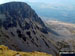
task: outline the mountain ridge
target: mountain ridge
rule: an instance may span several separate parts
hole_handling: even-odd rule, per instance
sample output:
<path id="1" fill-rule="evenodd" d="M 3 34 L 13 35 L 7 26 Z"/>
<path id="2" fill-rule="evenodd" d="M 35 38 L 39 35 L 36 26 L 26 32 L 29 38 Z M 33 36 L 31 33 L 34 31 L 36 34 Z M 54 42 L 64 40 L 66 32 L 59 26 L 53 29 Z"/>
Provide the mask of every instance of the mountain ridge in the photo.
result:
<path id="1" fill-rule="evenodd" d="M 20 2 L 21 3 L 15 2 L 10 2 L 12 3 L 7 3 L 0 5 L 0 45 L 4 45 L 9 47 L 10 49 L 20 51 L 24 51 L 28 52 L 37 51 L 49 53 L 53 55 L 53 56 L 57 56 L 55 55 L 59 53 L 58 52 L 56 48 L 51 42 L 49 37 L 53 37 L 50 35 L 49 34 L 49 33 L 45 25 L 41 19 L 32 8 L 28 5 L 24 3 Z"/>

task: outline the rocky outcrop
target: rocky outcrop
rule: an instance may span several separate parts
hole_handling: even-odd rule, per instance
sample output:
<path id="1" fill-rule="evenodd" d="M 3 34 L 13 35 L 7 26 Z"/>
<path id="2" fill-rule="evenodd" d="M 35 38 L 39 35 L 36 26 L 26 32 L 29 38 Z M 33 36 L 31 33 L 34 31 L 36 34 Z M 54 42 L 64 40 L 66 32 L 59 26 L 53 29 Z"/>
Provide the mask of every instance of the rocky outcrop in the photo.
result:
<path id="1" fill-rule="evenodd" d="M 57 52 L 57 49 L 55 47 L 51 42 L 49 37 L 51 37 L 48 33 L 48 31 L 46 27 L 41 19 L 29 5 L 25 3 L 21 2 L 11 2 L 9 3 L 8 3 L 0 5 L 0 44 L 8 46 L 9 48 L 14 50 L 21 51 L 29 51 L 29 52 L 33 51 L 37 51 L 50 53 L 54 55 L 55 56 L 55 52 Z"/>

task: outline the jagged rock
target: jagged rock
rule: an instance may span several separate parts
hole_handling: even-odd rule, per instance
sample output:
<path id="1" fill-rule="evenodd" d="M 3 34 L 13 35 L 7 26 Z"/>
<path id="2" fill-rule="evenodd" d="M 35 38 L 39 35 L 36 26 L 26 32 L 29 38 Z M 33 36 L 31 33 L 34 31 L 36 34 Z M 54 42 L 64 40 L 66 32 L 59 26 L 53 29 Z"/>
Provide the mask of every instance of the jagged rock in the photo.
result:
<path id="1" fill-rule="evenodd" d="M 14 50 L 21 51 L 30 51 L 28 52 L 33 51 L 38 51 L 50 53 L 54 55 L 55 56 L 55 52 L 57 52 L 57 50 L 50 41 L 50 37 L 49 39 L 50 35 L 49 36 L 48 31 L 45 25 L 41 19 L 29 5 L 25 3 L 21 2 L 9 2 L 11 3 L 7 3 L 0 5 L 0 44 L 8 46 L 9 48 Z"/>

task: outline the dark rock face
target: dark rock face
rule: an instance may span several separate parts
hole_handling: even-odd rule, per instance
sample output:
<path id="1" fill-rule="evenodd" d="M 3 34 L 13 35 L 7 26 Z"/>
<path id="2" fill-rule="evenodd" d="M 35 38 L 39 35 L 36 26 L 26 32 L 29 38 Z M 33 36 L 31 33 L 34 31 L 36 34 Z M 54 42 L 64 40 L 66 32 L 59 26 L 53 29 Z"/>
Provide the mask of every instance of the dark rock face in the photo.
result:
<path id="1" fill-rule="evenodd" d="M 8 3 L 0 5 L 0 44 L 3 44 L 14 50 L 23 51 L 40 51 L 50 53 L 54 54 L 53 53 L 53 49 L 52 51 L 53 47 L 51 50 L 50 44 L 48 40 L 49 40 L 48 31 L 47 32 L 46 27 L 43 22 L 38 16 L 35 12 L 30 6 L 25 3 L 21 2 L 11 2 L 9 3 Z M 45 37 L 45 41 L 44 39 Z"/>
<path id="2" fill-rule="evenodd" d="M 5 29 L 8 29 L 10 27 L 12 28 L 12 27 L 16 27 L 16 25 L 17 23 L 16 23 L 16 19 L 18 22 L 20 26 L 20 27 L 24 28 L 25 27 L 25 29 L 29 29 L 30 25 L 28 25 L 28 23 L 26 22 L 26 26 L 22 26 L 21 24 L 22 24 L 22 23 L 26 18 L 30 20 L 38 22 L 40 24 L 45 27 L 44 23 L 42 21 L 37 15 L 34 10 L 31 9 L 31 7 L 25 3 L 21 3 L 21 2 L 11 2 L 11 3 L 7 3 L 0 6 L 0 14 L 4 14 L 6 18 L 6 20 L 4 20 L 3 25 Z M 1 21 L 1 20 L 0 20 Z M 12 23 L 11 23 L 12 22 Z M 26 28 L 27 27 L 27 28 Z"/>

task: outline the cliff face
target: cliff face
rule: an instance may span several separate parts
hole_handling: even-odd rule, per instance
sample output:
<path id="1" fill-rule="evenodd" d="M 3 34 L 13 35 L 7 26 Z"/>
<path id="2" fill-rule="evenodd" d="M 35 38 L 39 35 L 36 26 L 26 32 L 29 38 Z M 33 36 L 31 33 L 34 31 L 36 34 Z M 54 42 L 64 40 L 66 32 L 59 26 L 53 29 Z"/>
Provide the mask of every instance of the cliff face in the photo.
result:
<path id="1" fill-rule="evenodd" d="M 5 25 L 3 25 L 5 29 L 7 29 L 11 27 L 11 26 L 7 26 L 9 21 L 10 24 L 12 20 L 12 28 L 13 26 L 14 28 L 17 24 L 18 23 L 20 24 L 23 23 L 24 20 L 29 20 L 32 25 L 32 22 L 40 23 L 38 24 L 44 27 L 45 27 L 45 26 L 41 19 L 40 20 L 40 16 L 39 18 L 38 16 L 35 12 L 30 6 L 25 3 L 21 2 L 9 2 L 11 3 L 7 3 L 0 6 L 0 21 L 3 21 L 3 23 L 7 23 L 7 25 L 3 24 Z M 24 27 L 22 26 L 21 26 L 22 28 Z M 17 22 L 15 22 L 16 20 Z M 6 27 L 5 28 L 5 26 L 6 26 Z"/>
<path id="2" fill-rule="evenodd" d="M 57 51 L 56 49 L 50 41 L 50 35 L 49 35 L 47 30 L 46 27 L 43 22 L 40 18 L 30 6 L 25 3 L 21 2 L 12 2 L 8 3 L 0 5 L 0 44 L 8 46 L 10 49 L 21 51 L 30 51 L 28 52 L 33 51 L 40 51 L 50 53 L 52 53 L 54 56 L 56 51 Z"/>

